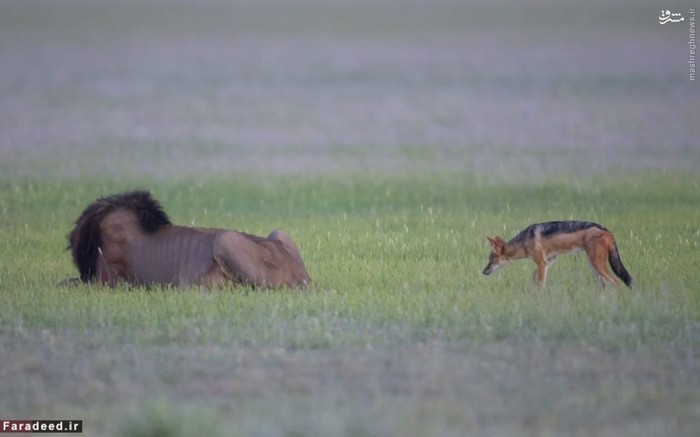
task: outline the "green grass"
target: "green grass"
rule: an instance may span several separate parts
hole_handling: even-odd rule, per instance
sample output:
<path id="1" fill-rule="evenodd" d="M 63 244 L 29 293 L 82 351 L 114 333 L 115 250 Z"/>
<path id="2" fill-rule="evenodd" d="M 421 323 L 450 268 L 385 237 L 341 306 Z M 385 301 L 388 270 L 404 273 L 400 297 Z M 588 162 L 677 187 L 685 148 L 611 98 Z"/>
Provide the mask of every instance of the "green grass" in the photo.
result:
<path id="1" fill-rule="evenodd" d="M 90 183 L 67 181 L 52 184 L 4 181 L 0 205 L 0 232 L 6 248 L 0 255 L 0 348 L 3 388 L 0 409 L 5 417 L 83 417 L 88 434 L 147 435 L 187 435 L 193 426 L 226 435 L 408 435 L 482 433 L 691 435 L 700 429 L 700 275 L 696 267 L 700 237 L 699 180 L 696 175 L 656 173 L 600 182 L 553 180 L 546 184 L 496 185 L 471 177 L 375 176 L 208 180 L 194 182 Z M 137 186 L 150 186 L 175 222 L 234 228 L 261 234 L 278 227 L 287 230 L 299 245 L 315 284 L 310 291 L 206 290 L 197 289 L 59 288 L 54 283 L 75 273 L 65 248 L 65 236 L 78 214 L 95 197 Z M 489 250 L 483 236 L 498 233 L 508 238 L 533 221 L 578 218 L 602 222 L 616 234 L 624 262 L 636 280 L 634 289 L 598 289 L 582 255 L 563 257 L 551 270 L 547 289 L 538 292 L 530 283 L 534 264 L 522 260 L 487 278 L 481 274 Z"/>

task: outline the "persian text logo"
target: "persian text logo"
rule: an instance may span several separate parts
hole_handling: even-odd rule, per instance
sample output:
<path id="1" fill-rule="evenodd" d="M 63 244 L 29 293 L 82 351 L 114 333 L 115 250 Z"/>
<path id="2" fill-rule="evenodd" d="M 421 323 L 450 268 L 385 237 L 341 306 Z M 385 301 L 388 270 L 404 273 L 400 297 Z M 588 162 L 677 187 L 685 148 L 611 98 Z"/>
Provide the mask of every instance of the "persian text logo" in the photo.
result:
<path id="1" fill-rule="evenodd" d="M 681 13 L 673 13 L 668 10 L 662 10 L 658 20 L 661 25 L 668 23 L 678 23 L 684 21 L 685 19 Z"/>

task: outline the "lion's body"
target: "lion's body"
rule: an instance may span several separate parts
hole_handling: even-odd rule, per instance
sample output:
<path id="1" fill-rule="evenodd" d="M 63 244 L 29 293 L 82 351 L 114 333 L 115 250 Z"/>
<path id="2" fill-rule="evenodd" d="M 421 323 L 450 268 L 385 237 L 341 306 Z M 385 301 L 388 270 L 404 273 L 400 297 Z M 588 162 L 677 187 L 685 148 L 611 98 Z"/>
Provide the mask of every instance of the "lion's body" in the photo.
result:
<path id="1" fill-rule="evenodd" d="M 287 235 L 280 231 L 274 231 L 266 238 L 224 229 L 185 227 L 171 224 L 159 204 L 145 192 L 137 191 L 100 199 L 86 209 L 78 220 L 69 238 L 74 261 L 80 272 L 80 279 L 85 282 L 99 282 L 112 285 L 122 282 L 139 285 L 163 284 L 174 285 L 224 286 L 228 284 L 246 284 L 258 287 L 298 287 L 308 285 L 310 280 L 296 245 Z"/>

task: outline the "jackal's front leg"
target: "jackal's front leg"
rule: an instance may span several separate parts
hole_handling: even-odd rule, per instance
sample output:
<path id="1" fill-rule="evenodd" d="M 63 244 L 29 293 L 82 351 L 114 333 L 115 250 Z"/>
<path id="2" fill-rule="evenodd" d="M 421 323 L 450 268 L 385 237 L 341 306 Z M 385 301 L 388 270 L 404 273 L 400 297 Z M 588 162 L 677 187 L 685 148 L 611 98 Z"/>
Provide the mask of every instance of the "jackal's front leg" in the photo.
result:
<path id="1" fill-rule="evenodd" d="M 546 258 L 543 254 L 542 256 L 538 256 L 533 259 L 537 265 L 537 269 L 533 272 L 533 280 L 535 284 L 540 288 L 544 287 L 546 281 L 547 271 L 549 264 Z"/>

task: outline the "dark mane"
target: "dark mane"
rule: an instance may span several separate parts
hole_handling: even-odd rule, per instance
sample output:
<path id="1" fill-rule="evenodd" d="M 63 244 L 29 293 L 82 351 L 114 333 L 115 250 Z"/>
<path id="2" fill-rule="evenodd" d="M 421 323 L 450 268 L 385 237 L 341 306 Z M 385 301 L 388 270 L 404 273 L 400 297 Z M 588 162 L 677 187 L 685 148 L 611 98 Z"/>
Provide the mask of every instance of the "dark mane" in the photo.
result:
<path id="1" fill-rule="evenodd" d="M 160 204 L 151 195 L 148 191 L 140 190 L 104 197 L 97 200 L 85 209 L 76 222 L 75 227 L 68 236 L 69 248 L 72 253 L 73 260 L 80 273 L 80 279 L 86 282 L 95 277 L 98 251 L 102 243 L 100 235 L 100 224 L 107 214 L 117 209 L 127 209 L 132 211 L 136 214 L 140 226 L 144 232 L 151 233 L 155 232 L 162 227 L 171 224 L 170 220 Z"/>

